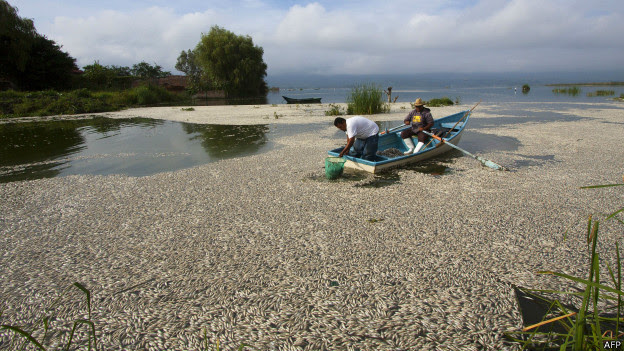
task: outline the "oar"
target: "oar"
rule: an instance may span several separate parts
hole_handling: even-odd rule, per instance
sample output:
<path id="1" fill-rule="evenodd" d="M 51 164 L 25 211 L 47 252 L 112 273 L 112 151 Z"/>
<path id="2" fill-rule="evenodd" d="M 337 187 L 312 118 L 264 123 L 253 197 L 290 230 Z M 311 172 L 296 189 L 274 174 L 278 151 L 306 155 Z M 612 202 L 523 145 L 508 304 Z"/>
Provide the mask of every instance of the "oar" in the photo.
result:
<path id="1" fill-rule="evenodd" d="M 484 165 L 492 169 L 499 170 L 508 170 L 508 169 L 495 163 L 491 161 L 478 156 L 474 155 L 467 151 L 445 140 L 433 134 L 426 131 L 423 131 L 425 134 L 440 141 L 441 142 L 446 144 L 481 162 Z"/>
<path id="2" fill-rule="evenodd" d="M 382 135 L 386 133 L 388 133 L 395 130 L 405 126 L 407 125 L 403 124 L 392 128 L 388 130 L 388 129 L 378 134 Z"/>

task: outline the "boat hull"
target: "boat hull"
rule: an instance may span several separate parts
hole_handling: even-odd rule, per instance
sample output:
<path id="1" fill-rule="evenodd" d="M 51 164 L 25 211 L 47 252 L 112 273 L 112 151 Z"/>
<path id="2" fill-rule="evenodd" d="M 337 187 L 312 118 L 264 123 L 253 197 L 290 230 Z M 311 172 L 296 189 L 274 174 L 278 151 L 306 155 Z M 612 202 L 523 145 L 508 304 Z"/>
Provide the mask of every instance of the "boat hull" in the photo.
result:
<path id="1" fill-rule="evenodd" d="M 377 156 L 376 161 L 371 161 L 365 160 L 351 156 L 343 156 L 346 160 L 345 167 L 372 173 L 377 173 L 389 169 L 423 161 L 434 158 L 454 149 L 446 144 L 433 140 L 428 146 L 416 154 L 404 155 L 395 157 Z M 470 111 L 464 111 L 459 113 L 441 118 L 434 122 L 434 129 L 448 131 L 444 140 L 456 145 L 460 140 L 470 115 Z M 411 126 L 405 126 L 388 133 L 381 133 L 379 139 L 379 152 L 391 148 L 397 149 L 402 152 L 406 151 L 407 147 L 400 136 L 401 132 Z M 343 148 L 338 148 L 327 152 L 332 156 L 338 156 Z"/>
<path id="2" fill-rule="evenodd" d="M 305 98 L 301 99 L 291 98 L 284 96 L 282 96 L 287 103 L 287 104 L 291 104 L 316 103 L 321 103 L 321 98 Z"/>

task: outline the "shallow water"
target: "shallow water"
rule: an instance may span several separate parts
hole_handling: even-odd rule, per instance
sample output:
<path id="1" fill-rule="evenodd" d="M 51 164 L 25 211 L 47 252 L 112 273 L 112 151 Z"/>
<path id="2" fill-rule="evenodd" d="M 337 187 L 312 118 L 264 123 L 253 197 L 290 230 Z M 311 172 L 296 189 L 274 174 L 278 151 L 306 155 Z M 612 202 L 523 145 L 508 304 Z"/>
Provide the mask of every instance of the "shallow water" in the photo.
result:
<path id="1" fill-rule="evenodd" d="M 0 124 L 0 182 L 37 179 L 76 174 L 104 175 L 113 174 L 124 174 L 132 176 L 142 176 L 181 169 L 229 158 L 238 157 L 264 152 L 275 148 L 272 138 L 321 127 L 314 125 L 253 125 L 249 126 L 203 125 L 140 118 L 126 119 L 110 119 L 102 117 L 84 120 Z"/>

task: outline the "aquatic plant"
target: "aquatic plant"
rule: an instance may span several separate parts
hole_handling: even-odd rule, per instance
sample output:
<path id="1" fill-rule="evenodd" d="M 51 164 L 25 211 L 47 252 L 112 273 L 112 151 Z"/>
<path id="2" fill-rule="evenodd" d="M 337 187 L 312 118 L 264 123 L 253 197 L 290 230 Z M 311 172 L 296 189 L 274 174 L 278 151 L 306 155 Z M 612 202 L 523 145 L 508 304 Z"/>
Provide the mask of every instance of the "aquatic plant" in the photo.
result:
<path id="1" fill-rule="evenodd" d="M 563 88 L 556 88 L 552 90 L 553 93 L 558 94 L 565 94 L 573 96 L 576 96 L 580 94 L 582 90 L 578 87 L 574 86 L 575 87 Z"/>
<path id="2" fill-rule="evenodd" d="M 598 91 L 591 93 L 593 92 L 587 93 L 588 98 L 589 97 L 600 96 L 611 96 L 615 95 L 615 92 L 612 90 L 596 90 Z"/>
<path id="3" fill-rule="evenodd" d="M 600 350 L 612 348 L 620 343 L 624 334 L 619 324 L 624 321 L 623 306 L 624 291 L 622 289 L 622 266 L 619 242 L 615 242 L 616 267 L 612 267 L 606 263 L 612 287 L 601 281 L 600 272 L 600 256 L 596 249 L 598 241 L 599 227 L 600 221 L 589 216 L 587 227 L 586 240 L 590 250 L 590 262 L 588 278 L 584 279 L 565 274 L 549 271 L 539 272 L 540 274 L 553 275 L 581 284 L 586 288 L 580 292 L 569 292 L 545 290 L 527 290 L 551 294 L 561 294 L 583 299 L 580 306 L 576 312 L 573 307 L 567 306 L 557 300 L 551 300 L 549 309 L 542 322 L 526 327 L 520 332 L 505 334 L 509 339 L 521 344 L 524 349 L 593 350 Z M 611 315 L 601 314 L 600 309 L 605 307 L 607 302 L 615 303 L 615 313 Z M 624 224 L 617 216 L 624 211 L 624 207 L 604 217 L 605 221 L 612 220 Z M 599 188 L 618 186 L 624 186 L 624 184 L 603 185 L 583 187 L 582 189 Z M 558 316 L 546 320 L 546 316 L 553 314 Z"/>
<path id="4" fill-rule="evenodd" d="M 526 94 L 530 91 L 530 86 L 528 84 L 524 84 L 522 87 L 522 91 L 525 95 Z"/>
<path id="5" fill-rule="evenodd" d="M 390 108 L 388 104 L 383 101 L 382 95 L 383 93 L 381 88 L 373 83 L 363 84 L 353 87 L 350 94 L 347 98 L 347 114 L 351 115 L 356 114 L 374 114 L 388 112 Z"/>

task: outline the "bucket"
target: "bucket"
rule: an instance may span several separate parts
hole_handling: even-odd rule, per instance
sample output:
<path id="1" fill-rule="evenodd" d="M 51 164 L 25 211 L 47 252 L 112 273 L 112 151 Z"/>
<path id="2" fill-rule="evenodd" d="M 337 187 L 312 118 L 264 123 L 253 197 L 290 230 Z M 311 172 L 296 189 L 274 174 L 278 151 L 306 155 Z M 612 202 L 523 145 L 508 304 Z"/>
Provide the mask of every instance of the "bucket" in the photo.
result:
<path id="1" fill-rule="evenodd" d="M 344 163 L 347 161 L 343 158 L 335 157 L 327 157 L 325 160 L 325 174 L 327 179 L 335 179 L 341 176 L 344 170 Z"/>

